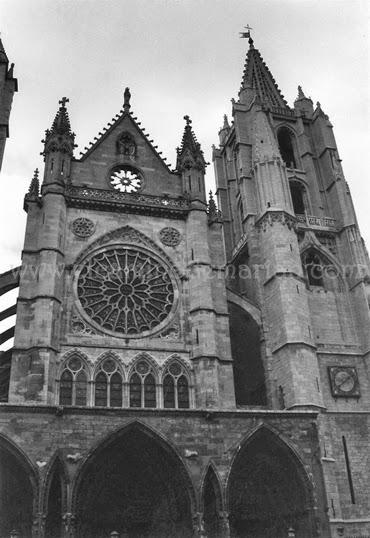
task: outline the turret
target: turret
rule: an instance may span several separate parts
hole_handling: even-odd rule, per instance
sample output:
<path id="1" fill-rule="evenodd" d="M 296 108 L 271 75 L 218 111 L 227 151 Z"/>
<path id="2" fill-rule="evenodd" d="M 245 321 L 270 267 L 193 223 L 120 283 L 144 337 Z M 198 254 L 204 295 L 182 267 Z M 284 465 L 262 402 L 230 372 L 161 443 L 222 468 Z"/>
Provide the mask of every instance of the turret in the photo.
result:
<path id="1" fill-rule="evenodd" d="M 305 96 L 301 86 L 299 84 L 298 89 L 298 95 L 294 103 L 294 107 L 297 111 L 302 112 L 303 112 L 306 117 L 312 117 L 313 111 L 313 103 L 311 99 L 311 98 Z"/>
<path id="2" fill-rule="evenodd" d="M 42 152 L 45 162 L 44 185 L 54 183 L 64 184 L 65 180 L 70 176 L 70 164 L 73 157 L 73 151 L 76 146 L 75 141 L 75 134 L 72 132 L 68 112 L 65 105 L 70 100 L 64 97 L 59 102 L 60 106 L 50 129 L 46 130 L 45 137 L 43 141 L 44 145 L 44 151 Z"/>
<path id="3" fill-rule="evenodd" d="M 184 116 L 186 123 L 180 148 L 177 148 L 177 163 L 176 167 L 177 171 L 181 173 L 183 182 L 183 191 L 192 199 L 206 203 L 205 183 L 204 179 L 206 163 L 200 145 L 197 140 L 191 126 L 192 121 L 188 116 Z"/>

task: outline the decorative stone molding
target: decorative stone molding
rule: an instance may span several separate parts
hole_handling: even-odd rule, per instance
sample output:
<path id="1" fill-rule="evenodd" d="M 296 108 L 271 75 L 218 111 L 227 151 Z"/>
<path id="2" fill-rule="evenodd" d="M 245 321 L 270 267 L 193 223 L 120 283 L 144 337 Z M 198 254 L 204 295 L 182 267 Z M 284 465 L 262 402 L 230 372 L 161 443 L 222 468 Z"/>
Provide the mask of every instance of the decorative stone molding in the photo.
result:
<path id="1" fill-rule="evenodd" d="M 89 237 L 94 234 L 95 229 L 95 225 L 92 220 L 89 219 L 84 217 L 82 217 L 75 219 L 72 223 L 72 230 L 73 232 L 77 237 L 85 239 L 85 238 Z"/>
<path id="2" fill-rule="evenodd" d="M 256 223 L 256 228 L 263 231 L 266 231 L 268 225 L 272 226 L 277 223 L 285 225 L 290 229 L 297 230 L 297 222 L 296 218 L 283 211 L 267 211 Z"/>
<path id="3" fill-rule="evenodd" d="M 175 323 L 159 334 L 160 338 L 168 340 L 177 340 L 179 339 L 181 335 L 180 326 L 176 323 Z"/>
<path id="4" fill-rule="evenodd" d="M 161 242 L 165 245 L 168 246 L 175 247 L 180 243 L 181 239 L 181 235 L 179 231 L 175 228 L 171 227 L 166 227 L 162 229 L 161 229 L 159 234 Z"/>
<path id="5" fill-rule="evenodd" d="M 74 315 L 71 320 L 70 325 L 70 329 L 73 334 L 84 335 L 86 335 L 101 334 L 91 327 L 88 326 L 79 316 L 75 315 Z"/>
<path id="6" fill-rule="evenodd" d="M 69 207 L 76 207 L 91 208 L 101 210 L 116 211 L 120 212 L 125 211 L 132 213 L 145 214 L 159 216 L 170 216 L 173 218 L 185 219 L 189 211 L 189 201 L 183 197 L 172 198 L 167 196 L 156 196 L 144 194 L 137 192 L 123 192 L 113 189 L 96 189 L 88 187 L 80 187 L 68 185 L 65 190 L 66 201 Z"/>

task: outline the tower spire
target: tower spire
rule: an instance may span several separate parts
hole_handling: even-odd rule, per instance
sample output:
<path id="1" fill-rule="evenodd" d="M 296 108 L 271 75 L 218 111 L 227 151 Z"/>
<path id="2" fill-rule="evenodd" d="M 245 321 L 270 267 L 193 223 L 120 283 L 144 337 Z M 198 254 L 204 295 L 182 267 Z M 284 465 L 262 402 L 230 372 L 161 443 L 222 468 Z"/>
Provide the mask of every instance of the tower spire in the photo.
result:
<path id="1" fill-rule="evenodd" d="M 248 90 L 252 89 L 259 98 L 261 102 L 273 107 L 289 108 L 286 101 L 269 69 L 263 59 L 258 49 L 254 48 L 254 43 L 249 30 L 240 37 L 248 37 L 249 49 L 247 53 L 239 95 L 242 101 L 243 90 Z"/>
<path id="2" fill-rule="evenodd" d="M 187 114 L 184 118 L 186 123 L 180 148 L 177 148 L 177 170 L 182 171 L 185 169 L 196 168 L 204 172 L 206 164 L 203 153 L 194 133 L 191 126 L 192 122 L 189 116 Z"/>
<path id="3" fill-rule="evenodd" d="M 59 151 L 68 154 L 72 157 L 74 147 L 76 147 L 75 142 L 75 133 L 72 133 L 70 121 L 66 105 L 69 101 L 69 99 L 65 97 L 58 101 L 60 106 L 56 114 L 51 127 L 45 131 L 45 138 L 42 142 L 44 143 L 44 152 L 42 153 L 45 157 L 47 153 Z"/>

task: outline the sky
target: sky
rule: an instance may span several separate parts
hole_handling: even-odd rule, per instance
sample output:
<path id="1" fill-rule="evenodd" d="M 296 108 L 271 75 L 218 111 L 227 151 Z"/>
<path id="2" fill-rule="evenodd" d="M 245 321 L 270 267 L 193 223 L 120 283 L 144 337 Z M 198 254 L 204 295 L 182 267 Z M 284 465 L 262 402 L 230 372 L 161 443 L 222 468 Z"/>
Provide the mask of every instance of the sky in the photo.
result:
<path id="1" fill-rule="evenodd" d="M 231 114 L 231 98 L 237 98 L 248 44 L 238 33 L 249 23 L 256 44 L 289 104 L 293 105 L 299 83 L 316 104 L 318 100 L 332 122 L 345 175 L 350 186 L 362 234 L 370 247 L 370 226 L 368 157 L 370 145 L 369 37 L 370 4 L 368 0 L 34 0 L 0 0 L 0 22 L 1 38 L 10 61 L 15 63 L 15 75 L 18 79 L 19 91 L 15 96 L 10 121 L 10 133 L 0 174 L 0 272 L 19 265 L 26 217 L 23 211 L 23 198 L 35 168 L 43 169 L 42 140 L 44 132 L 51 124 L 62 96 L 69 97 L 68 110 L 78 146 L 75 157 L 122 107 L 124 87 L 130 86 L 132 110 L 171 164 L 175 166 L 175 149 L 181 141 L 185 113 L 192 117 L 194 130 L 207 159 L 211 163 L 211 146 L 218 143 L 218 133 L 224 113 Z M 208 188 L 215 188 L 212 163 L 206 177 Z"/>

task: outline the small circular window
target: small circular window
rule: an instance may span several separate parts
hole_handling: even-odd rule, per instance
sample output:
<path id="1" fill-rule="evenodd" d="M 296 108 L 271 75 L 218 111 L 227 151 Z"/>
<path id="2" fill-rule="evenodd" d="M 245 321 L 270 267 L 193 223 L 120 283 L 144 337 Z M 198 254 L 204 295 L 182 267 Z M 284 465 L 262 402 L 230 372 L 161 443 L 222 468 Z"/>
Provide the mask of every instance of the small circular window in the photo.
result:
<path id="1" fill-rule="evenodd" d="M 139 171 L 132 167 L 127 165 L 121 165 L 114 168 L 111 172 L 109 179 L 110 186 L 116 190 L 123 193 L 132 193 L 137 192 L 142 189 L 143 180 L 142 176 Z"/>

